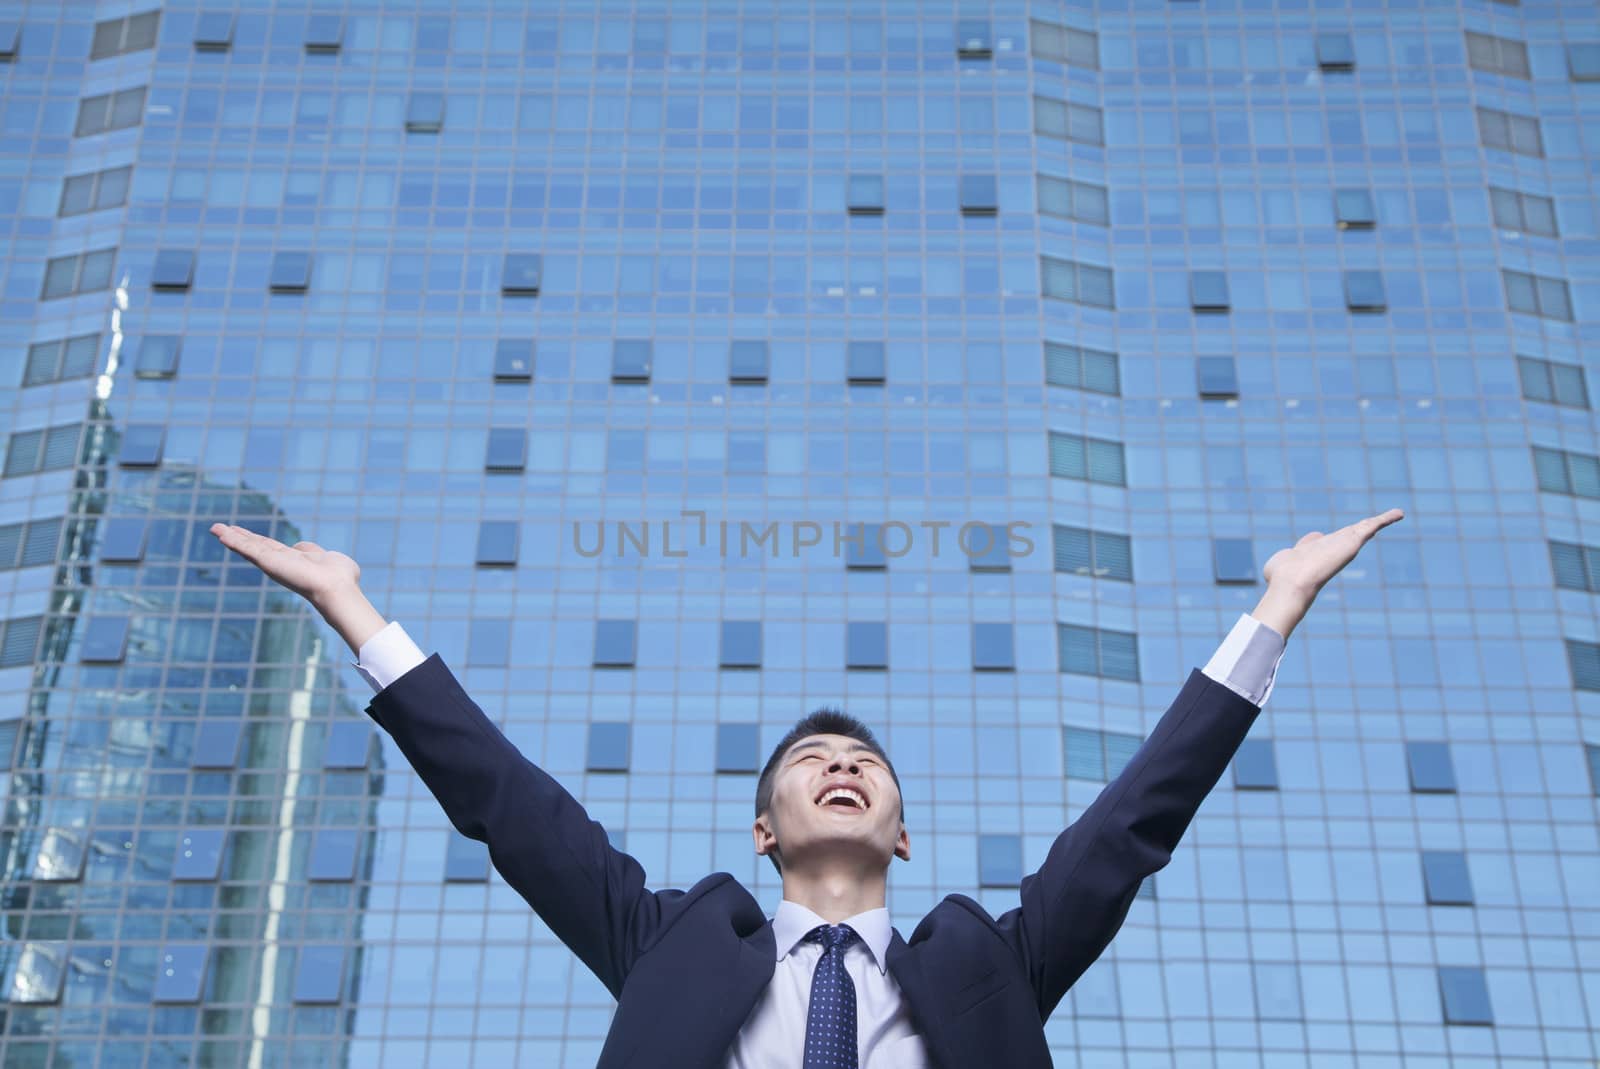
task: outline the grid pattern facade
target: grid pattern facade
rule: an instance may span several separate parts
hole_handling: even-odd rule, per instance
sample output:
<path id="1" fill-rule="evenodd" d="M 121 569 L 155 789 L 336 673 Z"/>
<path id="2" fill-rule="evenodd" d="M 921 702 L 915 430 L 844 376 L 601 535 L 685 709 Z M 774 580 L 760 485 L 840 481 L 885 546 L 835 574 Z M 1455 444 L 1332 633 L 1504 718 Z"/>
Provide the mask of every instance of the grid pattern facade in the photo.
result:
<path id="1" fill-rule="evenodd" d="M 565 784 L 662 888 L 729 870 L 774 912 L 782 885 L 750 843 L 755 771 L 804 711 L 839 704 L 877 729 L 904 786 L 914 860 L 892 864 L 889 907 L 902 934 L 951 891 L 1003 912 L 1059 833 L 1123 767 L 1189 673 L 1260 595 L 1259 566 L 1299 535 L 1399 505 L 1409 513 L 1326 591 L 1286 656 L 1266 711 L 1166 868 L 1142 887 L 1119 936 L 1045 1024 L 1058 1066 L 1593 1066 L 1600 1052 L 1600 636 L 1591 548 L 1600 544 L 1600 447 L 1585 384 L 1600 327 L 1600 30 L 1591 0 L 1314 5 L 1182 0 L 954 3 L 436 3 L 431 0 L 17 0 L 0 13 L 0 445 L 0 1065 L 593 1066 L 613 1002 L 449 822 L 364 707 L 369 691 L 326 626 L 205 534 L 216 519 L 351 552 L 373 603 L 446 661 L 519 749 Z"/>

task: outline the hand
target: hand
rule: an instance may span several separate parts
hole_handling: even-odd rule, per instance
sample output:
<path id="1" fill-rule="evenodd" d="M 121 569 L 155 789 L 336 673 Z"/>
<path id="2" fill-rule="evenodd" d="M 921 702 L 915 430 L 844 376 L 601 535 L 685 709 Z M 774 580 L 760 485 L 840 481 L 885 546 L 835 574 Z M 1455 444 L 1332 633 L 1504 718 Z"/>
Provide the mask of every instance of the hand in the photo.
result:
<path id="1" fill-rule="evenodd" d="M 1396 508 L 1346 526 L 1329 534 L 1313 531 L 1300 538 L 1293 547 L 1278 550 L 1264 565 L 1263 574 L 1269 589 L 1252 615 L 1276 630 L 1286 638 L 1304 615 L 1324 585 L 1354 559 L 1362 547 L 1381 529 L 1404 518 L 1403 510 Z"/>
<path id="2" fill-rule="evenodd" d="M 269 537 L 251 532 L 242 527 L 217 523 L 209 529 L 224 545 L 253 563 L 271 579 L 316 605 L 341 591 L 358 586 L 360 569 L 355 560 L 340 552 L 326 550 L 315 543 L 302 541 L 291 547 Z"/>

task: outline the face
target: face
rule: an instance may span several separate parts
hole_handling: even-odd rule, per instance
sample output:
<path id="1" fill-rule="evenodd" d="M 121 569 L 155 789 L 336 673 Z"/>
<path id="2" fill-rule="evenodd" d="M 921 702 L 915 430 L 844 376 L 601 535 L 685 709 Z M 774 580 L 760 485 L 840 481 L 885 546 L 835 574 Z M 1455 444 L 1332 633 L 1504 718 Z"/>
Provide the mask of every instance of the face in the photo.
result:
<path id="1" fill-rule="evenodd" d="M 774 772 L 769 810 L 757 818 L 754 829 L 757 854 L 765 855 L 778 845 L 784 871 L 812 864 L 815 858 L 853 857 L 870 866 L 887 866 L 892 857 L 910 858 L 909 841 L 900 816 L 900 793 L 885 762 L 860 742 L 846 736 L 825 734 L 804 737 L 787 750 Z"/>

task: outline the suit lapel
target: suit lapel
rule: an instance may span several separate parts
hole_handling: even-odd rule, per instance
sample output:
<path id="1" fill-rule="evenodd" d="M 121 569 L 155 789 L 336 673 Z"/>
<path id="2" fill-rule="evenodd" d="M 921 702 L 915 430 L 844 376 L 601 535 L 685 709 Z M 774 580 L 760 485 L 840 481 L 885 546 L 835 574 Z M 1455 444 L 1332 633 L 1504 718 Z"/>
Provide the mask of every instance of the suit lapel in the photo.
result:
<path id="1" fill-rule="evenodd" d="M 892 930 L 892 936 L 886 956 L 888 970 L 899 986 L 914 1026 L 923 1039 L 930 1059 L 935 1067 L 942 1069 L 947 1065 L 942 1056 L 944 1048 L 944 1034 L 941 1028 L 938 997 L 922 967 L 921 956 L 905 942 L 897 930 Z"/>

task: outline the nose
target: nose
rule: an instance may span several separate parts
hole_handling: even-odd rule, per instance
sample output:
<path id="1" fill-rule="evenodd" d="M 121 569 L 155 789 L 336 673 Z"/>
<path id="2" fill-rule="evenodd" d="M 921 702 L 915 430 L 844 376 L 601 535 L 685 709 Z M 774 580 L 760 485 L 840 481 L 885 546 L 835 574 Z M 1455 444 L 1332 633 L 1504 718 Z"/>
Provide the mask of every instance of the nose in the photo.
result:
<path id="1" fill-rule="evenodd" d="M 836 757 L 829 765 L 829 773 L 833 772 L 843 767 L 848 767 L 851 774 L 859 774 L 859 766 L 858 762 L 840 757 Z"/>

